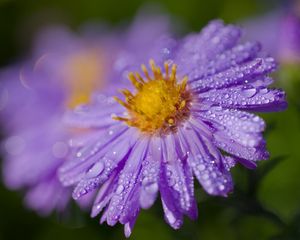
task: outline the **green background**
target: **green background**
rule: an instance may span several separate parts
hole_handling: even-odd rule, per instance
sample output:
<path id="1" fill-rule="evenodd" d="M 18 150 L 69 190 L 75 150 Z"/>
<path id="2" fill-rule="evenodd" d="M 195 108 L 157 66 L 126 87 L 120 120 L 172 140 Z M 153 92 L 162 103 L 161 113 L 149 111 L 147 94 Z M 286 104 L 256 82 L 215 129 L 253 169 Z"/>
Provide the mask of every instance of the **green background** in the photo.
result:
<path id="1" fill-rule="evenodd" d="M 300 239 L 300 103 L 300 74 L 297 65 L 291 66 L 282 65 L 279 73 L 275 77 L 280 79 L 278 85 L 285 88 L 288 94 L 289 106 L 287 111 L 280 113 L 263 114 L 269 126 L 266 132 L 268 148 L 271 153 L 271 160 L 260 164 L 259 168 L 252 172 L 238 167 L 233 170 L 236 187 L 234 194 L 225 199 L 206 195 L 197 185 L 196 189 L 199 211 L 199 219 L 193 222 L 186 218 L 183 228 L 177 231 L 172 230 L 163 220 L 163 215 L 159 201 L 150 210 L 142 211 L 138 219 L 131 238 L 140 240 L 155 239 L 159 240 L 180 239 L 209 239 Z M 138 10 L 146 4 L 159 4 L 164 11 L 183 22 L 185 31 L 197 31 L 210 20 L 216 18 L 221 18 L 228 22 L 238 22 L 244 19 L 268 12 L 280 4 L 280 1 L 242 0 L 214 0 L 204 1 L 200 0 L 182 1 L 167 0 L 157 1 L 130 0 L 124 1 L 112 0 L 108 1 L 92 0 L 43 0 L 39 1 L 27 0 L 0 0 L 0 66 L 4 67 L 30 52 L 30 47 L 35 33 L 46 24 L 53 23 L 66 23 L 75 31 L 80 24 L 89 21 L 108 21 L 112 26 L 131 21 Z M 111 228 L 105 225 L 98 225 L 99 219 L 90 219 L 87 213 L 83 214 L 74 204 L 63 214 L 54 214 L 47 218 L 42 218 L 24 207 L 22 201 L 22 193 L 9 191 L 1 183 L 0 188 L 0 239 L 10 240 L 17 239 L 39 239 L 44 240 L 61 239 L 65 240 L 88 239 L 124 239 L 122 226 Z"/>

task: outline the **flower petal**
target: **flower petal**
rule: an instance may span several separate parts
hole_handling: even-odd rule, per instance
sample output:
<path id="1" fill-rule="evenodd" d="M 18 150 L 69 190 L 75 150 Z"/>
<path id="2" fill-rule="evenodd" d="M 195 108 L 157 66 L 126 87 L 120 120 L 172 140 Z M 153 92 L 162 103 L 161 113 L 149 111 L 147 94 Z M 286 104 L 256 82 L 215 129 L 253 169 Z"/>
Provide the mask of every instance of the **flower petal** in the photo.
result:
<path id="1" fill-rule="evenodd" d="M 198 131 L 191 126 L 191 129 L 184 129 L 180 131 L 180 137 L 185 140 L 186 145 L 188 145 L 191 152 L 188 157 L 188 162 L 198 180 L 202 186 L 209 194 L 213 195 L 217 195 L 226 196 L 233 189 L 233 185 L 230 173 L 226 167 L 224 163 L 225 161 L 221 154 L 215 147 L 211 141 L 204 136 L 200 135 L 195 131 Z"/>
<path id="2" fill-rule="evenodd" d="M 177 141 L 173 135 L 169 135 L 164 138 L 163 144 L 163 164 L 162 171 L 165 171 L 166 178 L 166 182 L 169 187 L 172 194 L 175 200 L 175 205 L 178 205 L 178 207 L 183 213 L 187 214 L 194 219 L 198 216 L 195 213 L 196 205 L 194 195 L 194 188 L 192 171 L 191 170 L 187 163 L 187 154 L 180 151 L 181 147 L 177 138 Z"/>
<path id="3" fill-rule="evenodd" d="M 108 203 L 110 200 L 113 194 L 116 189 L 117 183 L 117 171 L 114 172 L 114 173 L 110 175 L 109 179 L 102 185 L 94 201 L 93 207 L 92 208 L 91 217 L 94 217 L 98 215 Z"/>
<path id="4" fill-rule="evenodd" d="M 243 109 L 247 110 L 256 111 L 262 111 L 266 112 L 273 111 L 278 111 L 282 110 L 286 108 L 285 94 L 282 90 L 278 89 L 268 89 L 265 87 L 259 87 L 248 85 L 243 86 L 238 86 L 230 88 L 220 89 L 216 89 L 200 94 L 199 96 L 201 99 L 202 105 L 206 103 L 210 105 L 215 104 L 227 108 Z"/>
<path id="5" fill-rule="evenodd" d="M 132 151 L 132 154 L 128 158 L 123 169 L 119 174 L 118 185 L 107 209 L 106 220 L 109 225 L 115 225 L 120 218 L 120 217 L 124 217 L 128 211 L 127 207 L 128 208 L 127 204 L 132 200 L 129 198 L 136 197 L 131 193 L 135 191 L 136 185 L 140 183 L 138 183 L 141 170 L 142 163 L 145 158 L 148 145 L 148 140 L 140 140 L 135 146 Z"/>
<path id="6" fill-rule="evenodd" d="M 107 152 L 106 150 L 104 155 L 96 155 L 93 157 L 96 161 L 85 173 L 83 177 L 77 185 L 73 192 L 73 198 L 76 199 L 89 192 L 101 185 L 105 181 L 107 180 L 112 173 L 116 168 L 122 167 L 124 161 L 126 161 L 130 152 L 132 148 L 133 143 L 129 141 L 126 137 L 119 139 L 119 141 L 113 145 L 111 147 Z"/>
<path id="7" fill-rule="evenodd" d="M 162 158 L 161 147 L 161 143 L 160 138 L 152 138 L 150 141 L 149 146 L 149 150 L 148 155 L 143 164 L 142 170 L 141 187 L 139 201 L 142 208 L 146 209 L 151 207 L 155 201 L 159 189 L 158 186 L 158 181 L 160 170 L 160 159 Z"/>
<path id="8" fill-rule="evenodd" d="M 257 56 L 260 50 L 260 46 L 257 42 L 251 43 L 253 42 L 249 42 L 242 44 L 238 45 L 216 56 L 216 57 L 205 64 L 197 65 L 186 74 L 191 82 L 196 79 L 202 79 L 202 78 L 217 74 L 230 68 L 241 64 L 251 60 Z"/>
<path id="9" fill-rule="evenodd" d="M 193 79 L 191 86 L 194 92 L 198 93 L 207 91 L 213 89 L 218 89 L 252 82 L 256 80 L 256 78 L 264 75 L 271 72 L 276 68 L 276 64 L 273 58 L 258 58 L 244 64 L 233 67 L 225 71 L 219 73 L 210 77 L 199 79 Z"/>
<path id="10" fill-rule="evenodd" d="M 130 134 L 126 126 L 119 125 L 105 130 L 98 131 L 98 137 L 96 141 L 93 136 L 90 140 L 88 145 L 87 144 L 78 150 L 77 149 L 73 155 L 72 161 L 67 161 L 59 170 L 59 177 L 61 182 L 66 186 L 74 185 L 80 181 L 88 170 L 98 161 L 105 155 L 106 148 L 109 146 L 109 149 L 113 145 L 117 145 L 118 142 L 127 140 L 128 134 Z M 123 144 L 128 144 L 127 142 Z"/>
<path id="11" fill-rule="evenodd" d="M 178 64 L 180 74 L 185 75 L 190 72 L 198 66 L 207 64 L 210 60 L 214 58 L 219 54 L 228 49 L 230 49 L 236 44 L 240 37 L 241 32 L 239 28 L 231 25 L 224 26 L 223 21 L 213 21 L 198 34 L 188 35 L 183 41 L 181 45 L 179 45 L 174 61 Z"/>
<path id="12" fill-rule="evenodd" d="M 225 151 L 234 155 L 238 157 L 253 161 L 265 159 L 269 156 L 265 148 L 265 143 L 260 132 L 264 130 L 264 122 L 259 117 L 252 114 L 231 109 L 223 109 L 219 107 L 214 107 L 208 111 L 204 111 L 198 114 L 202 120 L 208 120 L 212 128 L 214 141 L 217 146 Z"/>

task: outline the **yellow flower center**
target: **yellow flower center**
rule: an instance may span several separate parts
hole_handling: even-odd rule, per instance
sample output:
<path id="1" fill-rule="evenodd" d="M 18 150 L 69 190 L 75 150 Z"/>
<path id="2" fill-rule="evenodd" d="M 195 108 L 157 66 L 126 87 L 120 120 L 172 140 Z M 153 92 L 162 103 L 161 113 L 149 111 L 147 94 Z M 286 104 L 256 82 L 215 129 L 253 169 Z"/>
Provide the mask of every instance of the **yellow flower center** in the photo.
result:
<path id="1" fill-rule="evenodd" d="M 150 76 L 145 65 L 141 66 L 146 78 L 145 80 L 139 73 L 129 73 L 129 79 L 136 89 L 135 95 L 128 90 L 122 90 L 122 92 L 125 96 L 125 102 L 116 97 L 115 98 L 119 103 L 127 109 L 128 113 L 128 117 L 114 117 L 115 120 L 123 121 L 130 126 L 137 127 L 141 132 L 158 135 L 170 133 L 176 131 L 178 126 L 183 122 L 189 118 L 190 112 L 191 94 L 187 87 L 187 77 L 184 77 L 179 84 L 177 81 L 176 71 L 177 67 L 174 63 L 171 67 L 171 71 L 169 73 L 169 65 L 166 61 L 164 65 L 165 71 L 164 75 L 159 67 L 155 65 L 154 61 L 150 59 L 150 65 L 153 75 L 154 76 Z"/>
<path id="2" fill-rule="evenodd" d="M 103 82 L 101 78 L 103 71 L 103 62 L 99 52 L 89 49 L 90 50 L 85 50 L 75 54 L 70 57 L 63 69 L 63 72 L 66 74 L 65 77 L 68 90 L 69 88 L 70 94 L 67 101 L 67 105 L 69 108 L 73 108 L 81 104 L 89 103 L 91 94 L 94 90 L 100 87 Z"/>

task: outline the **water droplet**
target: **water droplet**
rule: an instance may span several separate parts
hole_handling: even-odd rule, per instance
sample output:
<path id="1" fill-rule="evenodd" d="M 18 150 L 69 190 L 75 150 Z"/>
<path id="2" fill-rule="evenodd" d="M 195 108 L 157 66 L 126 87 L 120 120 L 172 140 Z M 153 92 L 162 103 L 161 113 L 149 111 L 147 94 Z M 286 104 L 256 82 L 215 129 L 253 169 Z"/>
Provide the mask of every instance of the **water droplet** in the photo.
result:
<path id="1" fill-rule="evenodd" d="M 198 166 L 198 170 L 203 171 L 205 169 L 205 165 L 203 164 L 199 164 Z"/>
<path id="2" fill-rule="evenodd" d="M 147 183 L 147 185 L 145 185 L 145 189 L 148 193 L 153 194 L 157 192 L 158 190 L 158 184 L 155 182 L 151 182 L 153 183 Z"/>
<path id="3" fill-rule="evenodd" d="M 258 91 L 254 88 L 250 88 L 246 87 L 242 89 L 242 92 L 243 96 L 248 97 L 246 98 L 250 98 L 254 96 L 257 92 Z"/>
<path id="4" fill-rule="evenodd" d="M 124 186 L 123 185 L 119 185 L 116 190 L 116 194 L 121 194 L 124 190 Z"/>
<path id="5" fill-rule="evenodd" d="M 87 178 L 92 178 L 96 177 L 103 172 L 104 168 L 104 164 L 101 162 L 97 162 L 97 163 L 93 165 L 93 167 L 89 169 L 86 175 Z"/>
<path id="6" fill-rule="evenodd" d="M 264 94 L 268 93 L 268 89 L 266 88 L 262 88 L 261 90 L 260 88 L 260 93 Z"/>

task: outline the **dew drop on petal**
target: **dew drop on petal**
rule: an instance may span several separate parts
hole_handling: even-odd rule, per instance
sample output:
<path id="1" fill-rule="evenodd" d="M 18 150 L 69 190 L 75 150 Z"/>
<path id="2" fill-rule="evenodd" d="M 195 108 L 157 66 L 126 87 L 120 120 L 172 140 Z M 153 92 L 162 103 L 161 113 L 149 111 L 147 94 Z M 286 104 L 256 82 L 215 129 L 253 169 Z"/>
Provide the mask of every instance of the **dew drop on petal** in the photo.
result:
<path id="1" fill-rule="evenodd" d="M 87 178 L 91 178 L 96 177 L 103 172 L 104 168 L 104 164 L 101 162 L 97 162 L 97 163 L 93 165 L 93 167 L 89 169 L 86 175 Z"/>
<path id="2" fill-rule="evenodd" d="M 116 190 L 116 194 L 121 194 L 124 190 L 124 186 L 123 185 L 119 185 Z"/>
<path id="3" fill-rule="evenodd" d="M 158 191 L 158 187 L 157 183 L 153 182 L 151 183 L 147 183 L 147 185 L 145 185 L 145 189 L 148 193 L 152 194 L 151 193 L 153 194 L 157 192 Z"/>
<path id="4" fill-rule="evenodd" d="M 251 88 L 246 87 L 242 89 L 242 92 L 243 96 L 248 97 L 246 98 L 250 98 L 254 96 L 257 92 L 257 91 L 256 89 L 251 87 Z"/>

